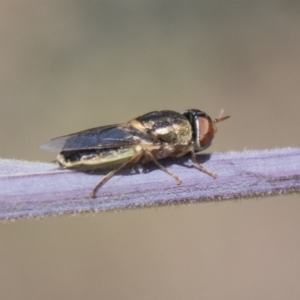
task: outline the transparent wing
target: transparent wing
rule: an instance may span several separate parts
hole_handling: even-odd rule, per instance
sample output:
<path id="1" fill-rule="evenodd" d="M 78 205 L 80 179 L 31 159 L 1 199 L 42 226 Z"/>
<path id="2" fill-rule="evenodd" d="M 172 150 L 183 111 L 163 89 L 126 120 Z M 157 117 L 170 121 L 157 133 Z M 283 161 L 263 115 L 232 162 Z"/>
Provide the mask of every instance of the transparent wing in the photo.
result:
<path id="1" fill-rule="evenodd" d="M 112 125 L 94 128 L 86 130 L 76 133 L 52 139 L 41 145 L 41 149 L 53 151 L 58 150 L 63 150 L 68 151 L 75 150 L 109 148 L 115 148 L 123 146 L 127 146 L 136 144 L 140 143 L 143 134 L 141 132 L 126 124 L 119 124 L 115 125 Z"/>

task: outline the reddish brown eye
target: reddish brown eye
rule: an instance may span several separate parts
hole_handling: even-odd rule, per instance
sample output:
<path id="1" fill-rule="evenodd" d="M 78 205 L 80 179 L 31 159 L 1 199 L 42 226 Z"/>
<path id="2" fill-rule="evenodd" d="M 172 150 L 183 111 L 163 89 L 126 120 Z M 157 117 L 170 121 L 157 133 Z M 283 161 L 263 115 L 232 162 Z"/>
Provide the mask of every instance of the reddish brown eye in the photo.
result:
<path id="1" fill-rule="evenodd" d="M 208 147 L 210 145 L 216 131 L 216 128 L 213 123 L 211 119 L 205 116 L 201 117 L 198 117 L 199 129 L 199 142 L 202 149 L 204 149 Z"/>
<path id="2" fill-rule="evenodd" d="M 187 119 L 191 125 L 193 142 L 194 151 L 199 152 L 205 149 L 210 146 L 211 142 L 214 137 L 215 133 L 217 132 L 216 123 L 223 121 L 229 118 L 229 116 L 222 117 L 223 109 L 217 118 L 212 121 L 210 117 L 204 112 L 200 110 L 194 109 L 189 109 L 182 113 Z"/>

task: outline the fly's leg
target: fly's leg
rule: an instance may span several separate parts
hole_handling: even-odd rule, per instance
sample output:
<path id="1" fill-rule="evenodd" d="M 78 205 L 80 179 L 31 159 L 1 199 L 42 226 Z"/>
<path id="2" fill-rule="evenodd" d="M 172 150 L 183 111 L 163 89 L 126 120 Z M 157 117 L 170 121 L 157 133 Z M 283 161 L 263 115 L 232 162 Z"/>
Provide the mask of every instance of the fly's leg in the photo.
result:
<path id="1" fill-rule="evenodd" d="M 99 189 L 114 175 L 118 172 L 123 168 L 129 164 L 135 161 L 138 161 L 141 157 L 143 153 L 141 152 L 134 156 L 129 159 L 118 167 L 118 168 L 111 171 L 95 186 L 90 195 L 92 198 L 96 198 L 96 194 L 98 190 Z"/>
<path id="2" fill-rule="evenodd" d="M 150 151 L 146 151 L 146 152 L 154 163 L 163 171 L 170 175 L 171 176 L 175 179 L 178 185 L 180 185 L 182 182 L 180 178 L 176 175 L 170 171 L 158 162 L 157 160 Z"/>
<path id="3" fill-rule="evenodd" d="M 217 174 L 207 169 L 201 165 L 196 161 L 196 156 L 194 151 L 193 148 L 191 151 L 191 155 L 192 161 L 195 167 L 204 173 L 205 173 L 213 177 L 214 178 L 218 177 L 217 176 Z"/>

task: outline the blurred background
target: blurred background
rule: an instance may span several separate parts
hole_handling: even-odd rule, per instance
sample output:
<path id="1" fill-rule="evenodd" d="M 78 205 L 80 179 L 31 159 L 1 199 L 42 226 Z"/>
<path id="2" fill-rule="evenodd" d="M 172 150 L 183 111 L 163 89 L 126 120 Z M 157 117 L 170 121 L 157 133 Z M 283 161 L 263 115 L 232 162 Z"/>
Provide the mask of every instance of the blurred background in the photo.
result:
<path id="1" fill-rule="evenodd" d="M 299 146 L 300 74 L 300 2 L 291 0 L 242 1 L 225 1 L 197 0 L 177 1 L 162 0 L 60 1 L 56 0 L 22 1 L 1 0 L 0 20 L 0 123 L 1 157 L 40 161 L 52 161 L 56 154 L 39 151 L 39 145 L 50 138 L 97 126 L 125 122 L 132 118 L 154 110 L 171 109 L 179 112 L 189 108 L 199 108 L 215 118 L 222 107 L 231 118 L 220 125 L 214 143 L 206 152 Z M 299 299 L 300 295 L 300 209 L 299 194 L 277 197 L 184 205 L 74 216 L 52 217 L 42 220 L 25 220 L 0 224 L 0 299 L 250 299 Z"/>

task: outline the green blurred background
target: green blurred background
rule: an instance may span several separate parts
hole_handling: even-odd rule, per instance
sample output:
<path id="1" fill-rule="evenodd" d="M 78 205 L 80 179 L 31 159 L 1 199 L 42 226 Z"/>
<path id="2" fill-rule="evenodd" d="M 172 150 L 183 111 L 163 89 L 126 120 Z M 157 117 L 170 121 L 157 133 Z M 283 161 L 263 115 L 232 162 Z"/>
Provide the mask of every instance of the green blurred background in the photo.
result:
<path id="1" fill-rule="evenodd" d="M 300 74 L 300 1 L 220 1 L 118 0 L 114 1 L 2 0 L 0 17 L 0 123 L 1 157 L 31 160 L 52 161 L 56 154 L 39 151 L 39 145 L 50 138 L 97 126 L 123 122 L 149 111 L 165 109 L 180 111 L 190 108 L 201 108 L 214 118 L 222 108 L 233 117 L 219 126 L 219 131 L 209 152 L 299 146 Z M 42 220 L 24 220 L 0 225 L 0 299 L 245 299 L 300 299 L 300 208 L 299 195 L 277 197 L 196 204 L 74 216 L 53 217 Z"/>

